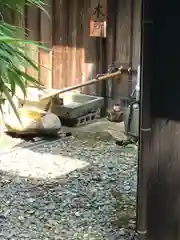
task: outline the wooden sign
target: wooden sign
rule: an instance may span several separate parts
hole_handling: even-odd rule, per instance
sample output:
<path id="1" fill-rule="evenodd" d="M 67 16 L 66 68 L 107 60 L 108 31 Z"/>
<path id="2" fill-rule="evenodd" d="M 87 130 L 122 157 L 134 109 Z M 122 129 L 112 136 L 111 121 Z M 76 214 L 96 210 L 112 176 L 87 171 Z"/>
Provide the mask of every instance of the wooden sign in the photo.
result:
<path id="1" fill-rule="evenodd" d="M 90 36 L 95 37 L 106 37 L 107 25 L 107 0 L 91 0 L 91 8 L 90 25 Z"/>

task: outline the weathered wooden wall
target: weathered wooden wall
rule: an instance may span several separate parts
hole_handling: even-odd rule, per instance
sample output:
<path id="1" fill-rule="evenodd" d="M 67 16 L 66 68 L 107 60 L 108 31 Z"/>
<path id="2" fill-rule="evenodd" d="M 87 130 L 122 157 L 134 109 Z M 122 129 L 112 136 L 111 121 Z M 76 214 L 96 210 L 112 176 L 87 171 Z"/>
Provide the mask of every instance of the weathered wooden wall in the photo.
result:
<path id="1" fill-rule="evenodd" d="M 40 67 L 40 74 L 38 75 L 30 69 L 26 70 L 33 75 L 39 78 L 42 83 L 47 87 L 51 88 L 61 88 L 90 80 L 95 77 L 97 73 L 101 73 L 107 70 L 107 66 L 115 61 L 127 65 L 132 65 L 133 68 L 137 68 L 139 61 L 140 33 L 140 0 L 109 0 L 108 4 L 107 39 L 89 37 L 89 24 L 90 10 L 90 0 L 46 0 L 47 5 L 46 8 L 48 15 L 35 8 L 28 8 L 26 11 L 25 28 L 29 38 L 34 40 L 41 41 L 49 47 L 49 51 L 45 52 L 41 50 L 40 52 L 35 48 L 33 48 L 32 55 L 33 59 Z M 86 93 L 106 96 L 109 100 L 118 101 L 120 97 L 127 97 L 129 92 L 131 91 L 133 78 L 124 75 L 122 84 L 109 80 L 106 85 L 100 84 L 89 86 L 81 90 Z M 128 91 L 128 84 L 130 89 Z"/>
<path id="2" fill-rule="evenodd" d="M 130 66 L 136 70 L 140 60 L 140 32 L 141 28 L 140 23 L 140 0 L 119 0 L 118 3 L 117 8 L 116 31 L 116 56 L 115 58 L 118 63 L 123 65 L 126 67 Z M 116 102 L 119 97 L 123 98 L 127 98 L 131 94 L 132 90 L 135 87 L 136 77 L 138 75 L 134 74 L 132 76 L 124 75 L 121 84 L 115 83 L 114 86 L 114 98 Z"/>
<path id="3" fill-rule="evenodd" d="M 39 76 L 40 80 L 45 86 L 55 88 L 62 88 L 86 81 L 96 76 L 96 73 L 101 72 L 101 54 L 97 55 L 97 50 L 99 50 L 98 39 L 89 37 L 89 21 L 90 1 L 80 0 L 46 0 L 47 3 L 46 10 L 50 16 L 42 12 L 37 9 L 33 8 L 27 10 L 26 26 L 28 30 L 28 38 L 35 40 L 41 41 L 49 47 L 49 51 L 48 53 L 41 50 L 39 54 L 36 50 L 33 53 L 33 58 L 40 67 L 41 71 Z M 86 92 L 93 94 L 101 94 L 101 89 L 91 85 L 90 87 L 86 88 Z"/>

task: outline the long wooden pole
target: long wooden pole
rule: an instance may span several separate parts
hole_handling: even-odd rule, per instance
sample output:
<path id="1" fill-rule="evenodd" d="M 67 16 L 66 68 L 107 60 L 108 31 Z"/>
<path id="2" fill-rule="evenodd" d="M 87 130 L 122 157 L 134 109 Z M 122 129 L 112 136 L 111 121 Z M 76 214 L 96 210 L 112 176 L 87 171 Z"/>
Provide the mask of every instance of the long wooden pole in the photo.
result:
<path id="1" fill-rule="evenodd" d="M 141 65 L 140 72 L 140 103 L 139 126 L 139 136 L 138 167 L 138 173 L 137 196 L 137 204 L 136 208 L 137 212 L 137 216 L 136 229 L 139 240 L 147 240 L 147 236 L 148 232 L 147 227 L 147 180 L 149 176 L 149 171 L 148 167 L 151 160 L 150 157 L 150 153 L 149 144 L 151 132 L 151 127 L 150 104 L 150 82 L 152 78 L 152 71 L 151 56 L 152 52 L 151 48 L 152 44 L 152 35 L 150 35 L 150 30 L 151 25 L 146 21 L 149 20 L 150 22 L 152 16 L 151 13 L 151 8 L 152 4 L 148 4 L 148 0 L 142 0 L 141 3 L 141 46 L 140 67 Z"/>
<path id="2" fill-rule="evenodd" d="M 107 79 L 115 77 L 122 74 L 121 70 L 119 70 L 113 73 L 107 74 L 106 74 L 102 76 L 91 80 L 84 83 L 79 84 L 75 85 L 59 90 L 56 91 L 58 92 L 50 93 L 49 93 L 41 97 L 40 100 L 48 98 L 54 95 L 56 95 L 64 93 L 70 91 L 86 86 L 102 81 Z"/>

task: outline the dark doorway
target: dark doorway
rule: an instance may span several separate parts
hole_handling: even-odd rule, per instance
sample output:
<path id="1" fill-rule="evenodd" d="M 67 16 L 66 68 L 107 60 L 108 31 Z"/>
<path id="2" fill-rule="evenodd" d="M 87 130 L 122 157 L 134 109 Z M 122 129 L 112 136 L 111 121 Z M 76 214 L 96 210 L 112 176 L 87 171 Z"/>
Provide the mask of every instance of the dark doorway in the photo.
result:
<path id="1" fill-rule="evenodd" d="M 154 240 L 180 240 L 179 229 L 180 225 L 180 121 L 180 46 L 180 36 L 179 32 L 180 16 L 179 12 L 180 2 L 176 0 L 172 2 L 168 0 L 160 1 L 148 1 L 144 0 L 148 9 L 148 6 L 151 10 L 144 20 L 148 22 L 146 29 L 149 35 L 149 47 L 151 50 L 144 53 L 150 55 L 144 57 L 149 60 L 143 63 L 151 72 L 150 77 L 146 76 L 149 80 L 149 86 L 150 96 L 150 106 L 152 131 L 148 142 L 151 154 L 143 159 L 148 164 L 147 177 L 147 227 L 149 239 Z"/>
<path id="2" fill-rule="evenodd" d="M 154 14 L 153 31 L 153 38 L 152 36 L 153 44 L 153 62 L 154 72 L 152 80 L 152 113 L 154 117 L 162 118 L 166 118 L 170 120 L 180 120 L 180 111 L 178 111 L 177 106 L 180 105 L 180 40 L 180 34 L 179 30 L 180 16 L 179 8 L 180 9 L 180 1 L 172 1 L 165 0 L 163 1 L 154 1 L 153 14 Z"/>

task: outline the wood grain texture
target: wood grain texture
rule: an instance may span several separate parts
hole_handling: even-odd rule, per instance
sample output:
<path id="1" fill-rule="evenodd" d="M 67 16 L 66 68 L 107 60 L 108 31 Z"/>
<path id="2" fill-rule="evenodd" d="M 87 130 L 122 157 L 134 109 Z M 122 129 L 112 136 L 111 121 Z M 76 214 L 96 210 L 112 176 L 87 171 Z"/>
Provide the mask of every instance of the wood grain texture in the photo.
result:
<path id="1" fill-rule="evenodd" d="M 115 61 L 126 66 L 132 63 L 133 67 L 136 68 L 139 60 L 140 32 L 140 0 L 108 0 L 107 3 L 107 36 L 103 42 L 97 38 L 89 36 L 89 23 L 92 13 L 92 0 L 46 0 L 45 10 L 48 12 L 48 16 L 43 12 L 34 8 L 28 8 L 26 12 L 25 23 L 25 27 L 27 28 L 28 38 L 33 40 L 42 41 L 49 49 L 49 51 L 40 51 L 36 48 L 30 50 L 32 59 L 40 66 L 40 74 L 31 69 L 27 69 L 28 73 L 37 78 L 48 88 L 61 88 L 84 82 L 94 78 L 98 73 L 107 72 L 108 66 Z M 108 80 L 105 89 L 101 83 L 85 87 L 78 90 L 84 93 L 95 95 L 102 95 L 107 97 L 110 102 L 119 101 L 120 97 L 128 97 L 128 85 L 131 85 L 132 79 L 124 75 L 121 83 Z M 133 80 L 135 86 L 136 79 L 136 75 Z M 132 17 L 132 9 L 133 11 L 133 20 Z M 132 1 L 135 3 L 132 5 Z"/>

